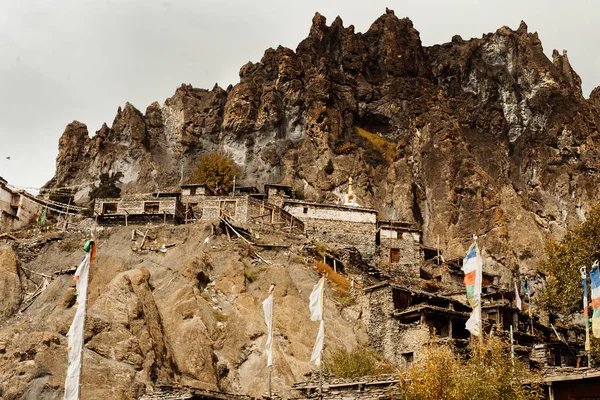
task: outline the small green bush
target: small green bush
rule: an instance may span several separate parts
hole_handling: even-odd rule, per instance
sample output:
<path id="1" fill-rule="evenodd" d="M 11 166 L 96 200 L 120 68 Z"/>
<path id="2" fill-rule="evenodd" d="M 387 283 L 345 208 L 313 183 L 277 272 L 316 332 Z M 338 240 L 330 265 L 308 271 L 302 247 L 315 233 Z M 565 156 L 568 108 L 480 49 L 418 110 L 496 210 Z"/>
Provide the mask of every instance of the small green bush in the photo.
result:
<path id="1" fill-rule="evenodd" d="M 315 250 L 318 255 L 323 256 L 327 253 L 327 246 L 322 242 L 315 242 Z"/>
<path id="2" fill-rule="evenodd" d="M 354 378 L 358 377 L 376 375 L 384 373 L 393 372 L 393 369 L 378 352 L 371 348 L 367 347 L 358 347 L 349 351 L 344 346 L 339 346 L 330 351 L 326 352 L 324 360 L 324 367 L 325 371 L 332 374 L 337 378 Z"/>

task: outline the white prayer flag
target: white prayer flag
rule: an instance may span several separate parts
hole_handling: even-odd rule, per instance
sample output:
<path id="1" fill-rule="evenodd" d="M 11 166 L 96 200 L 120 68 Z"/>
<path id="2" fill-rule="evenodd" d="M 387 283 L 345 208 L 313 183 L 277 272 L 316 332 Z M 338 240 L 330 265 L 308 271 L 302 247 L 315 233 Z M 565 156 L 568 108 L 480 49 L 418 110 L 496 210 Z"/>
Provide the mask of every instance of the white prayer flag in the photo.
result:
<path id="1" fill-rule="evenodd" d="M 318 366 L 321 364 L 321 354 L 324 342 L 324 332 L 323 309 L 324 294 L 325 276 L 322 276 L 319 282 L 314 286 L 310 296 L 309 306 L 311 314 L 311 321 L 320 321 L 320 327 L 311 357 L 311 362 Z"/>
<path id="2" fill-rule="evenodd" d="M 323 319 L 323 292 L 325 281 L 324 275 L 319 282 L 314 286 L 310 296 L 309 308 L 311 313 L 311 321 L 318 321 Z"/>
<path id="3" fill-rule="evenodd" d="M 323 348 L 324 342 L 324 322 L 325 321 L 321 320 L 319 330 L 315 344 L 312 353 L 310 362 L 315 364 L 316 366 L 320 366 L 321 360 L 321 353 Z"/>
<path id="4" fill-rule="evenodd" d="M 77 309 L 73 321 L 67 334 L 68 338 L 68 368 L 65 383 L 65 387 L 64 400 L 79 400 L 79 381 L 81 370 L 82 355 L 84 336 L 85 313 L 87 297 L 89 269 L 90 263 L 90 253 L 88 253 L 75 272 L 77 300 Z"/>
<path id="5" fill-rule="evenodd" d="M 472 335 L 479 336 L 481 333 L 481 307 L 479 303 L 478 305 L 473 308 L 470 318 L 466 321 L 466 329 L 471 332 Z"/>
<path id="6" fill-rule="evenodd" d="M 516 280 L 514 284 L 515 288 L 515 297 L 516 307 L 520 310 L 522 310 L 522 300 L 521 300 L 517 284 Z"/>
<path id="7" fill-rule="evenodd" d="M 273 313 L 273 294 L 269 294 L 271 295 L 263 302 L 263 310 L 268 331 L 267 336 L 267 340 L 265 349 L 267 356 L 267 367 L 272 366 L 272 351 L 273 337 L 272 333 Z"/>

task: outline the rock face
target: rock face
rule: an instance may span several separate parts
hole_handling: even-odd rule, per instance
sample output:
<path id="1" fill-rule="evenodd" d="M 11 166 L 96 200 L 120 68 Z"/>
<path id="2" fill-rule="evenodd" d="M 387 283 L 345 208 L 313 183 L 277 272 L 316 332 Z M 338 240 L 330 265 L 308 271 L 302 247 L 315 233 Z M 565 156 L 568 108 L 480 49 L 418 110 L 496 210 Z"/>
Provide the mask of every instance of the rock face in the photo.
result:
<path id="1" fill-rule="evenodd" d="M 13 250 L 9 247 L 0 247 L 0 292 L 2 295 L 0 299 L 0 322 L 2 322 L 15 313 L 21 303 L 23 295 L 21 288 L 21 283 L 19 273 L 17 267 L 18 260 Z"/>
<path id="2" fill-rule="evenodd" d="M 446 259 L 463 255 L 474 233 L 480 237 L 489 268 L 510 275 L 511 271 L 530 272 L 539 258 L 546 238 L 561 238 L 567 228 L 583 220 L 585 212 L 597 197 L 600 178 L 598 171 L 598 126 L 600 115 L 600 93 L 597 87 L 587 101 L 582 95 L 580 77 L 571 69 L 566 52 L 554 52 L 551 61 L 544 55 L 540 39 L 522 23 L 516 31 L 505 26 L 480 38 L 464 40 L 457 35 L 448 43 L 425 48 L 410 20 L 397 18 L 389 9 L 364 33 L 355 33 L 353 26 L 344 27 L 339 17 L 329 27 L 324 17 L 316 13 L 308 35 L 295 50 L 281 47 L 267 50 L 260 62 L 243 65 L 238 84 L 225 90 L 215 87 L 210 91 L 183 85 L 162 106 L 154 102 L 143 114 L 128 103 L 119 110 L 111 128 L 105 125 L 90 139 L 86 126 L 78 122 L 69 123 L 60 141 L 56 175 L 47 186 L 56 187 L 93 181 L 103 170 L 123 171 L 125 192 L 175 188 L 191 171 L 201 155 L 221 148 L 232 153 L 236 162 L 245 169 L 247 184 L 280 183 L 291 184 L 309 199 L 322 200 L 332 193 L 341 193 L 349 175 L 355 179 L 355 190 L 363 205 L 380 210 L 380 217 L 415 223 L 422 228 L 424 245 L 434 245 L 439 237 Z M 324 171 L 330 159 L 334 170 Z M 85 187 L 78 195 L 85 198 Z"/>
<path id="3" fill-rule="evenodd" d="M 99 235 L 97 260 L 91 263 L 82 375 L 82 399 L 136 399 L 163 384 L 247 394 L 260 398 L 266 390 L 267 367 L 264 353 L 266 330 L 261 303 L 267 296 L 271 282 L 276 281 L 275 292 L 273 390 L 284 398 L 290 398 L 291 384 L 305 379 L 304 375 L 312 370 L 309 361 L 319 324 L 310 320 L 308 298 L 320 275 L 303 260 L 302 250 L 308 244 L 305 239 L 280 233 L 266 233 L 260 236 L 272 242 L 284 240 L 291 246 L 283 251 L 270 251 L 261 253 L 273 265 L 254 265 L 246 247 L 211 233 L 211 226 L 199 224 L 174 227 L 168 226 L 152 229 L 149 234 L 158 240 L 152 247 L 165 243 L 177 243 L 165 253 L 131 251 L 131 228 L 110 228 Z M 72 275 L 53 275 L 55 271 L 79 264 L 84 253 L 82 249 L 85 238 L 83 234 L 67 233 L 59 240 L 47 243 L 24 268 L 55 277 L 23 313 L 16 313 L 21 289 L 31 294 L 41 282 L 41 275 L 32 274 L 29 279 L 10 287 L 4 283 L 5 270 L 16 273 L 16 256 L 10 248 L 0 250 L 1 311 L 7 313 L 0 321 L 0 398 L 9 399 L 62 400 L 66 368 L 67 333 L 75 312 L 75 296 Z M 360 320 L 360 304 L 354 304 L 342 307 L 332 300 L 332 287 L 327 287 L 325 307 L 328 333 L 326 345 L 354 347 L 367 344 L 366 329 Z"/>

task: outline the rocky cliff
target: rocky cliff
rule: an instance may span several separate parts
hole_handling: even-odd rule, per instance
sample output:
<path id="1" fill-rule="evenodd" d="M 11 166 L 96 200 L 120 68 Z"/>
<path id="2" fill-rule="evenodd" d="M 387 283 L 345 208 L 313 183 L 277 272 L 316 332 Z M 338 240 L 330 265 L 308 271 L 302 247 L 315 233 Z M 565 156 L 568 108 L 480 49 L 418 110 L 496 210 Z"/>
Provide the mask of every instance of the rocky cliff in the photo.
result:
<path id="1" fill-rule="evenodd" d="M 240 69 L 240 83 L 230 88 L 197 89 L 184 84 L 162 105 L 153 102 L 143 114 L 129 103 L 119 110 L 111 127 L 105 125 L 90 139 L 86 125 L 76 121 L 68 125 L 59 143 L 56 175 L 46 186 L 57 187 L 88 182 L 109 169 L 123 172 L 125 191 L 149 191 L 176 187 L 193 168 L 201 154 L 219 149 L 231 152 L 236 162 L 246 170 L 246 184 L 277 182 L 295 185 L 308 199 L 327 200 L 344 191 L 347 178 L 352 175 L 361 204 L 379 209 L 381 217 L 413 222 L 423 229 L 425 245 L 439 242 L 447 258 L 462 255 L 473 234 L 479 235 L 490 269 L 532 271 L 547 238 L 560 238 L 568 227 L 580 222 L 589 206 L 596 201 L 600 179 L 597 166 L 599 156 L 600 88 L 596 88 L 587 101 L 582 95 L 580 78 L 570 66 L 566 52 L 554 52 L 551 61 L 544 55 L 540 39 L 522 23 L 516 31 L 507 27 L 468 41 L 456 35 L 449 43 L 424 47 L 410 19 L 399 19 L 389 9 L 364 33 L 357 33 L 338 18 L 328 26 L 324 17 L 316 13 L 307 38 L 294 50 L 286 48 L 268 49 L 259 63 L 248 63 Z M 324 168 L 331 159 L 333 171 Z M 85 198 L 85 188 L 78 195 Z"/>
<path id="2" fill-rule="evenodd" d="M 265 240 L 290 246 L 279 251 L 263 251 L 261 256 L 272 264 L 258 263 L 244 244 L 231 242 L 213 226 L 197 224 L 174 227 L 165 226 L 149 230 L 153 241 L 146 241 L 146 248 L 157 248 L 162 243 L 173 244 L 166 253 L 131 250 L 141 246 L 131 242 L 131 228 L 109 228 L 99 232 L 97 259 L 91 264 L 82 373 L 82 399 L 134 399 L 165 384 L 250 395 L 260 398 L 267 389 L 267 371 L 264 353 L 266 330 L 261 303 L 267 297 L 270 284 L 275 281 L 273 390 L 284 398 L 289 398 L 292 384 L 306 379 L 304 375 L 311 370 L 309 361 L 319 324 L 310 320 L 307 298 L 320 276 L 306 262 L 306 239 L 280 233 L 260 235 Z M 77 265 L 84 256 L 83 245 L 89 231 L 82 232 L 52 233 L 14 243 L 12 247 L 0 244 L 0 287 L 3 295 L 0 299 L 0 399 L 62 400 L 67 363 L 67 333 L 74 316 L 76 296 L 72 274 L 54 274 Z M 343 345 L 351 347 L 368 344 L 366 330 L 360 319 L 360 305 L 354 304 L 342 307 L 334 301 L 329 285 L 326 291 L 327 346 Z"/>

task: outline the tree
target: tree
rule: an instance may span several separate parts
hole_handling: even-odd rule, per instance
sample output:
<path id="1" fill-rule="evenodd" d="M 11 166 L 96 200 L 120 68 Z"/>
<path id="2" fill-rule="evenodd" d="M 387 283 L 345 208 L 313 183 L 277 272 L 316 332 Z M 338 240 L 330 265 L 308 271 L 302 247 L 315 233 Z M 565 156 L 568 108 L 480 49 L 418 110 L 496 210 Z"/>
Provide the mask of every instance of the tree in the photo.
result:
<path id="1" fill-rule="evenodd" d="M 235 177 L 240 178 L 241 172 L 234 162 L 230 153 L 222 152 L 215 152 L 210 154 L 202 155 L 198 165 L 192 175 L 192 180 L 196 183 L 204 184 L 209 188 L 218 192 L 226 193 L 231 191 Z"/>
<path id="2" fill-rule="evenodd" d="M 485 399 L 530 400 L 544 398 L 542 389 L 536 376 L 530 373 L 525 366 L 516 358 L 512 361 L 509 345 L 498 337 L 485 337 L 483 341 L 475 340 L 471 341 L 468 350 L 468 356 L 466 360 L 458 356 L 449 344 L 437 344 L 433 342 L 424 347 L 416 362 L 400 375 L 399 390 L 404 400 L 435 400 L 439 399 L 454 400 Z"/>
<path id="3" fill-rule="evenodd" d="M 568 232 L 561 242 L 550 241 L 545 245 L 546 258 L 540 262 L 538 268 L 547 275 L 547 281 L 545 287 L 540 293 L 538 301 L 543 308 L 550 312 L 557 313 L 567 316 L 574 313 L 580 313 L 582 309 L 583 288 L 581 280 L 580 268 L 584 265 L 588 269 L 596 259 L 600 259 L 600 204 L 597 204 L 586 213 L 586 221 Z"/>
<path id="4" fill-rule="evenodd" d="M 96 187 L 93 188 L 90 192 L 90 199 L 92 200 L 98 198 L 116 198 L 120 197 L 121 189 L 117 185 L 120 181 L 123 176 L 122 172 L 117 172 L 117 173 L 110 175 L 106 173 L 101 174 L 99 178 L 101 183 Z"/>

